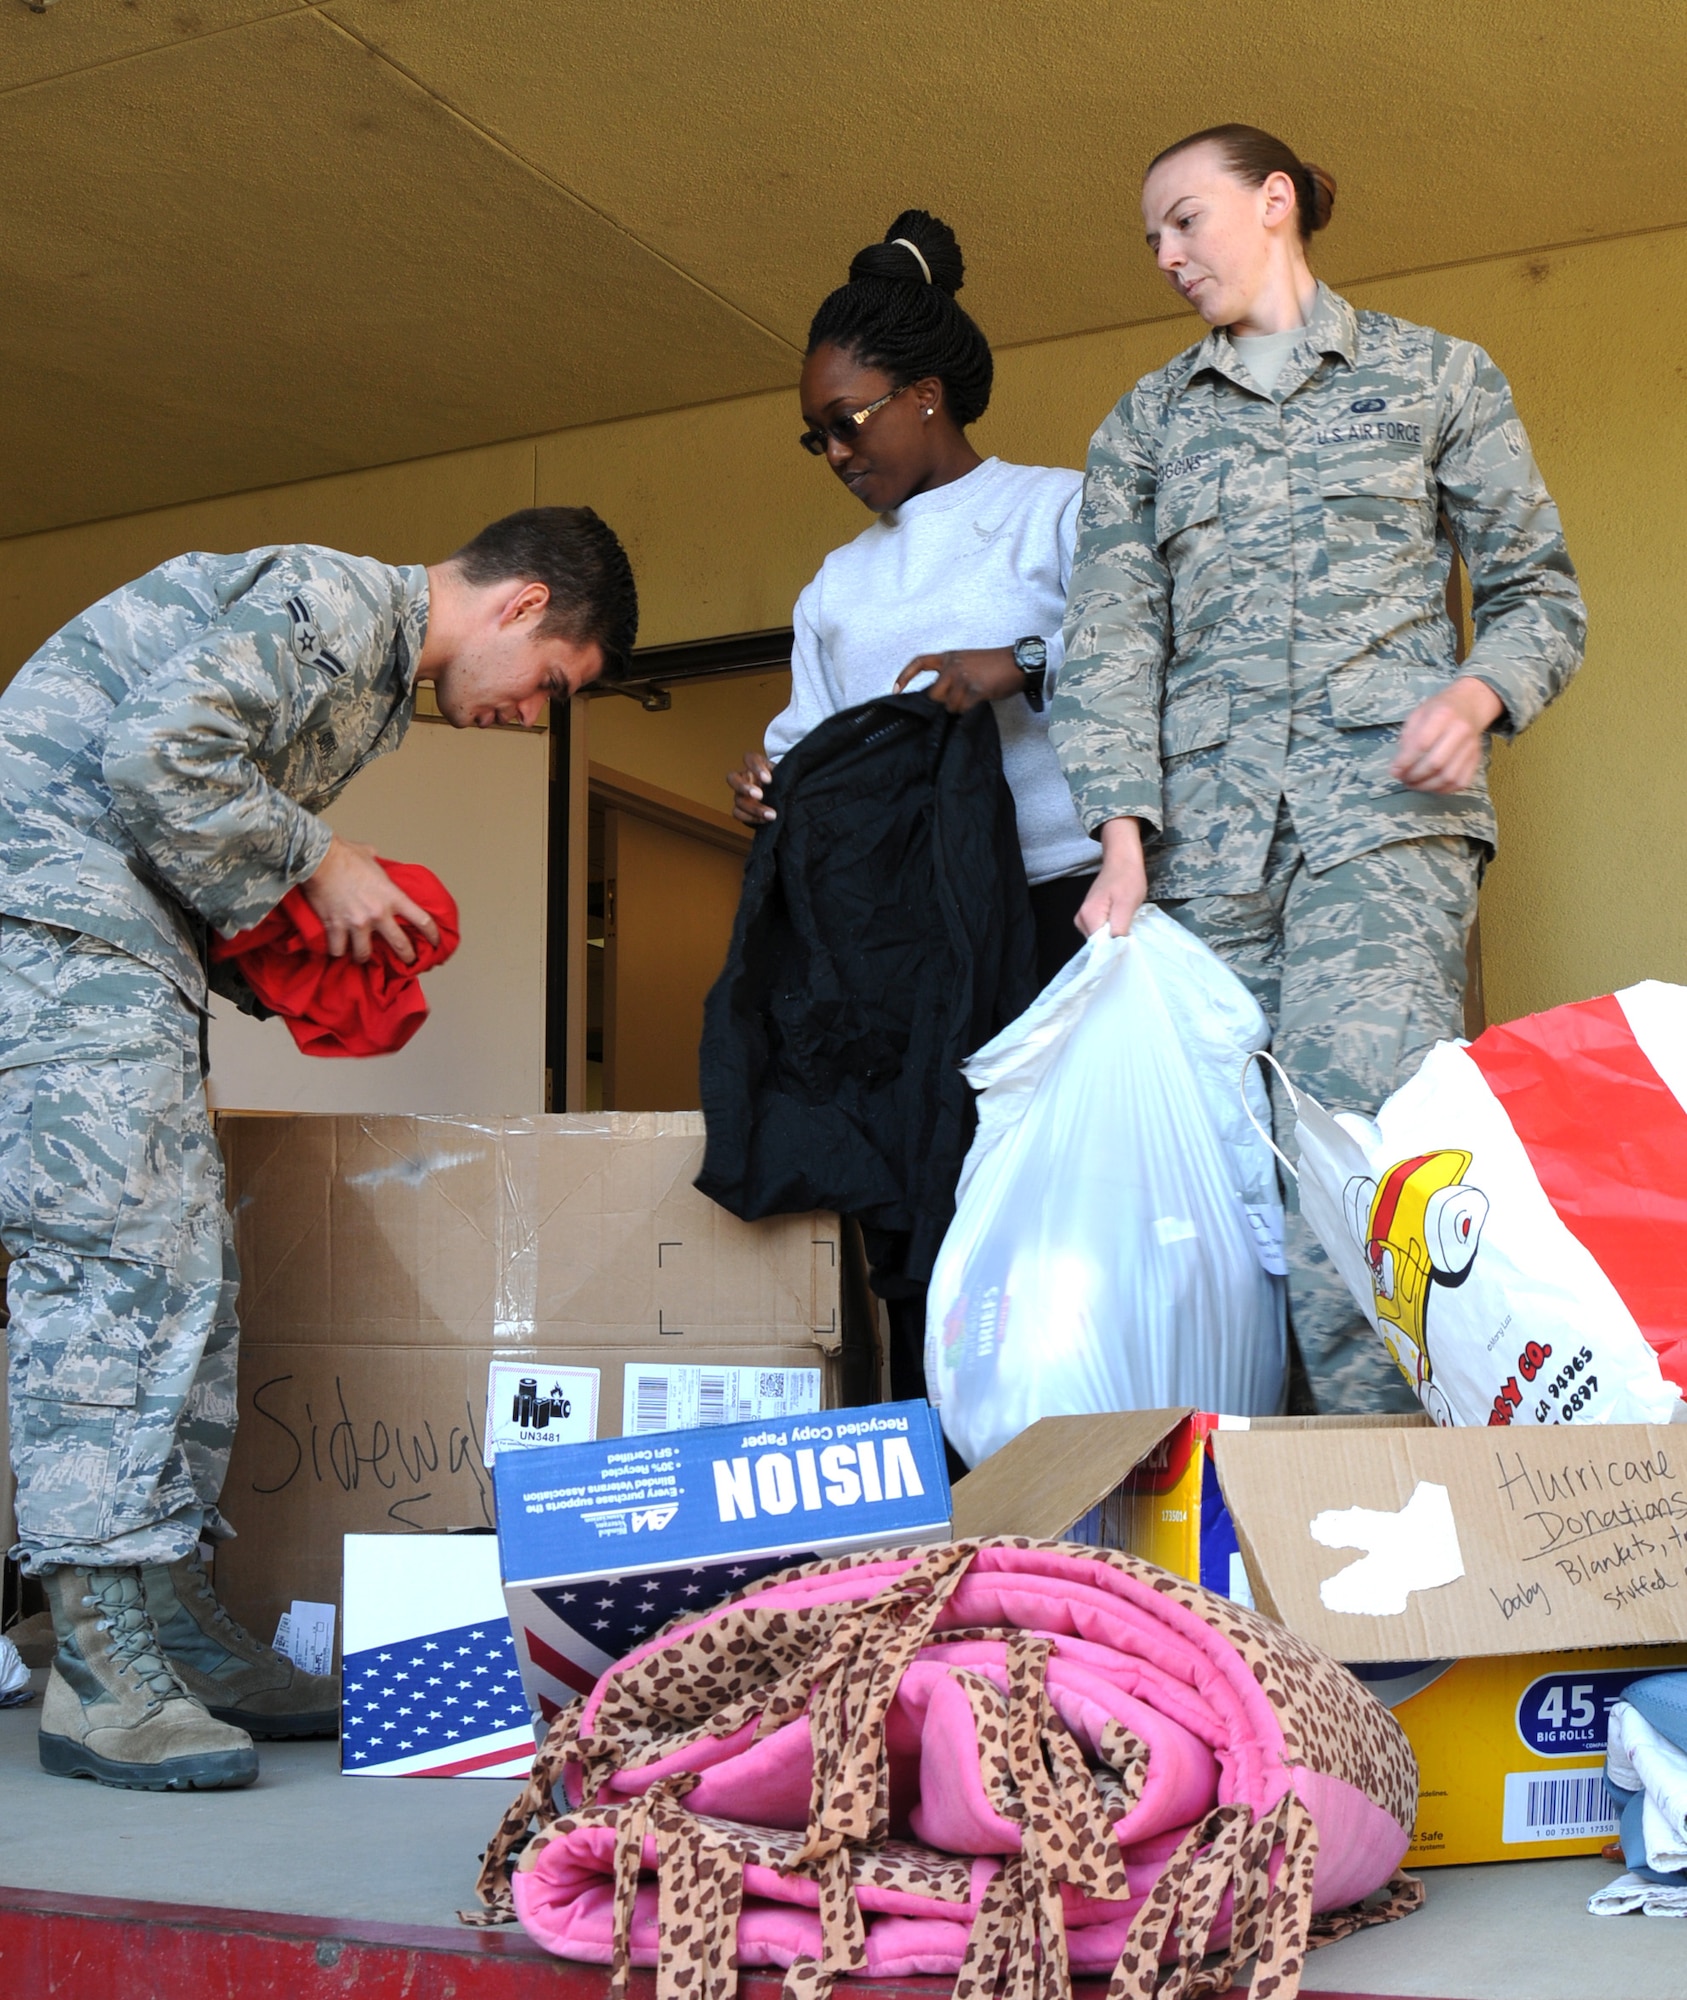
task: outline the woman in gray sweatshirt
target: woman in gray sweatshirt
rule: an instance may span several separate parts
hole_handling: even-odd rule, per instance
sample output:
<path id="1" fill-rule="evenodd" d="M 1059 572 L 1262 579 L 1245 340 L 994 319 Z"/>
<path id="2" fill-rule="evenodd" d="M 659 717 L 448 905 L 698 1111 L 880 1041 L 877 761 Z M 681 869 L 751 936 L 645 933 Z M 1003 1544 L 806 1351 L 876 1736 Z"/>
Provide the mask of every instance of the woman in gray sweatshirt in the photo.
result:
<path id="1" fill-rule="evenodd" d="M 826 298 L 812 323 L 800 387 L 804 447 L 828 466 L 875 517 L 857 538 L 829 555 L 795 607 L 791 701 L 731 779 L 737 817 L 754 827 L 775 817 L 764 796 L 778 758 L 829 716 L 892 691 L 923 691 L 958 714 L 988 699 L 994 705 L 1036 923 L 1038 981 L 1045 984 L 1083 942 L 1074 922 L 1101 862 L 1100 849 L 1081 826 L 1047 735 L 1047 707 L 1063 658 L 1061 631 L 1082 481 L 1079 472 L 980 459 L 965 433 L 988 405 L 994 367 L 988 342 L 954 298 L 964 279 L 960 247 L 948 226 L 923 211 L 906 211 L 850 264 L 849 281 Z M 904 1279 L 875 1277 L 887 1293 L 892 1396 L 923 1396 L 924 1294 Z"/>

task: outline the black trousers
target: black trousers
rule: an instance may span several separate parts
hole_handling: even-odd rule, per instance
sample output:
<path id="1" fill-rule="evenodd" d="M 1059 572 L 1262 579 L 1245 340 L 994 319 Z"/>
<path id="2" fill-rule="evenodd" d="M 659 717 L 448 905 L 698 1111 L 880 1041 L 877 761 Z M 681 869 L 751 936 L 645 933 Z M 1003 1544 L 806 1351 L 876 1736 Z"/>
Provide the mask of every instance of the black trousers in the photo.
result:
<path id="1" fill-rule="evenodd" d="M 1036 974 L 1039 989 L 1046 986 L 1077 953 L 1085 940 L 1076 928 L 1075 917 L 1096 878 L 1094 871 L 1032 886 L 1029 891 L 1035 928 L 1037 961 Z"/>
<path id="2" fill-rule="evenodd" d="M 1084 941 L 1075 925 L 1076 914 L 1095 879 L 1093 872 L 1034 885 L 1029 890 L 1035 927 L 1038 987 L 1042 988 L 1074 957 Z M 924 1290 L 913 1296 L 885 1300 L 890 1333 L 889 1346 L 891 1400 L 925 1399 L 926 1385 L 923 1362 L 926 1324 L 926 1299 Z"/>

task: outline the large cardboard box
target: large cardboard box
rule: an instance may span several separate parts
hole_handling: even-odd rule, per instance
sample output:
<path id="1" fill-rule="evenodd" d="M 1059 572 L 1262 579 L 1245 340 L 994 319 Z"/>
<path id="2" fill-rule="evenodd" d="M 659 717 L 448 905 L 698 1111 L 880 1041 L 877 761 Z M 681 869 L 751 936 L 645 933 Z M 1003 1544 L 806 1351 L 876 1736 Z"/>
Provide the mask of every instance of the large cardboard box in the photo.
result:
<path id="1" fill-rule="evenodd" d="M 699 1113 L 512 1118 L 227 1116 L 219 1121 L 241 1268 L 240 1428 L 222 1503 L 239 1536 L 217 1552 L 218 1589 L 237 1616 L 266 1638 L 292 1598 L 335 1602 L 345 1534 L 492 1526 L 492 1490 L 483 1455 L 488 1365 L 494 1360 L 598 1371 L 597 1433 L 619 1433 L 629 1364 L 698 1364 L 771 1370 L 825 1367 L 830 1384 L 841 1342 L 838 1220 L 826 1214 L 744 1224 L 694 1190 L 704 1142 Z"/>
<path id="2" fill-rule="evenodd" d="M 921 1401 L 579 1444 L 499 1452 L 495 1468 L 502 1575 L 523 1681 L 535 1715 L 547 1722 L 616 1660 L 681 1612 L 702 1612 L 751 1582 L 795 1562 L 858 1550 L 946 1540 L 950 1529 L 950 1494 L 937 1413 Z"/>
<path id="3" fill-rule="evenodd" d="M 1130 1549 L 1235 1597 L 1225 1550 L 1235 1548 L 1256 1606 L 1350 1665 L 1394 1711 L 1415 1747 L 1421 1779 L 1419 1816 L 1408 1863 L 1430 1865 L 1596 1852 L 1616 1827 L 1598 1779 L 1609 1707 L 1629 1680 L 1687 1662 L 1687 1431 L 1633 1427 L 1439 1430 L 1421 1418 L 1221 1419 L 1175 1410 L 1043 1420 L 959 1484 L 953 1496 L 957 1537 L 1000 1532 L 1072 1538 Z"/>
<path id="4" fill-rule="evenodd" d="M 1616 1828 L 1598 1781 L 1610 1706 L 1630 1678 L 1687 1661 L 1687 1431 L 1639 1426 L 1354 1429 L 1336 1424 L 1297 1435 L 1260 1428 L 1214 1435 L 1213 1457 L 1259 1607 L 1352 1665 L 1389 1700 L 1419 1755 L 1420 1815 L 1408 1861 L 1419 1865 L 1595 1852 Z"/>

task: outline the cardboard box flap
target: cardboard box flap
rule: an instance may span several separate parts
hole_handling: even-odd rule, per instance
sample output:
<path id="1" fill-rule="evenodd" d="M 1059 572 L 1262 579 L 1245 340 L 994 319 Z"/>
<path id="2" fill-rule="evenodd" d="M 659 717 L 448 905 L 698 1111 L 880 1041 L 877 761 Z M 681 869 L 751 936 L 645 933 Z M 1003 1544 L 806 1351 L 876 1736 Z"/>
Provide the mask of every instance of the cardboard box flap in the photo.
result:
<path id="1" fill-rule="evenodd" d="M 1259 1608 L 1338 1659 L 1358 1663 L 1527 1654 L 1687 1640 L 1687 1436 L 1670 1427 L 1557 1426 L 1477 1429 L 1398 1428 L 1222 1431 L 1213 1438 L 1214 1461 Z"/>
<path id="2" fill-rule="evenodd" d="M 1425 1409 L 1380 1413 L 1313 1415 L 1280 1415 L 1225 1418 L 1219 1420 L 1219 1428 L 1276 1431 L 1364 1430 L 1414 1428 L 1433 1428 L 1433 1421 Z"/>
<path id="3" fill-rule="evenodd" d="M 1003 1535 L 1055 1540 L 1109 1496 L 1131 1470 L 1192 1413 L 1186 1408 L 1050 1417 L 1039 1420 L 962 1479 L 953 1490 L 954 1535 L 960 1541 Z"/>

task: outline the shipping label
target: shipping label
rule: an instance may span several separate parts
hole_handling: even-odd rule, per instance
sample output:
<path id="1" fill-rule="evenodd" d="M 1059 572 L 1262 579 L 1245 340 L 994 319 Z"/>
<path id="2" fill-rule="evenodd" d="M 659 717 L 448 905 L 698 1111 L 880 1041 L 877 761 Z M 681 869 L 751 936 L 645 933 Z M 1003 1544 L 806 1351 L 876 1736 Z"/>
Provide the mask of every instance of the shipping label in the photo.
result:
<path id="1" fill-rule="evenodd" d="M 712 1367 L 699 1365 L 628 1363 L 624 1371 L 622 1431 L 627 1437 L 664 1431 L 755 1421 L 818 1411 L 821 1405 L 821 1371 L 817 1368 Z"/>
<path id="2" fill-rule="evenodd" d="M 332 1671 L 336 1609 L 333 1604 L 293 1600 L 289 1610 L 280 1615 L 273 1650 L 287 1658 L 303 1672 L 324 1676 Z"/>

